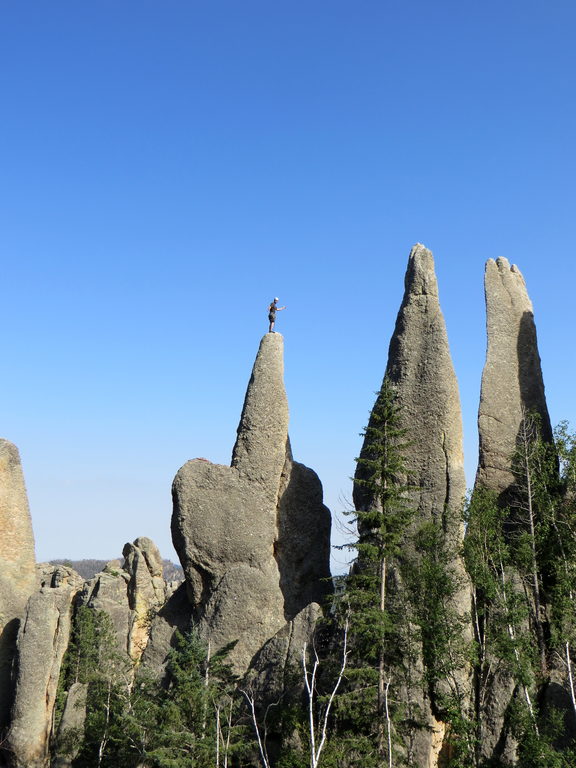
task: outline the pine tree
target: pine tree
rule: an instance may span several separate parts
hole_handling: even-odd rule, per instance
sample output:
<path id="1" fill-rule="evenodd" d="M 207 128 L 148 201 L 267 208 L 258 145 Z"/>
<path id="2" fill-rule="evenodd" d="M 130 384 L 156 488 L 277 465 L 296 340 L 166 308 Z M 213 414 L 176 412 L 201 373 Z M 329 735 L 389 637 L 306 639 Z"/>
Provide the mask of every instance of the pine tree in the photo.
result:
<path id="1" fill-rule="evenodd" d="M 154 677 L 141 670 L 135 670 L 125 655 L 119 652 L 110 617 L 105 613 L 82 605 L 76 612 L 70 645 L 64 660 L 60 684 L 61 697 L 73 682 L 87 684 L 87 711 L 83 734 L 76 734 L 82 742 L 73 763 L 76 768 L 134 768 L 145 765 L 151 768 L 226 768 L 246 747 L 246 726 L 238 724 L 241 701 L 236 689 L 236 681 L 226 662 L 228 647 L 212 655 L 194 630 L 175 635 L 174 646 L 169 655 L 165 678 Z M 56 754 L 71 754 L 70 744 L 56 746 Z"/>
<path id="2" fill-rule="evenodd" d="M 394 765 L 395 720 L 403 715 L 392 692 L 400 688 L 400 681 L 393 678 L 392 670 L 410 658 L 410 630 L 406 606 L 400 604 L 401 596 L 390 589 L 389 578 L 413 517 L 406 469 L 403 457 L 406 433 L 400 423 L 400 411 L 393 386 L 386 376 L 364 433 L 365 441 L 361 456 L 356 460 L 355 499 L 360 501 L 352 514 L 358 529 L 358 539 L 352 546 L 356 553 L 356 560 L 346 583 L 344 594 L 340 602 L 340 614 L 349 618 L 350 663 L 347 671 L 348 687 L 338 698 L 341 739 L 347 739 L 343 731 L 353 732 L 349 746 L 351 752 L 359 747 L 363 765 Z"/>

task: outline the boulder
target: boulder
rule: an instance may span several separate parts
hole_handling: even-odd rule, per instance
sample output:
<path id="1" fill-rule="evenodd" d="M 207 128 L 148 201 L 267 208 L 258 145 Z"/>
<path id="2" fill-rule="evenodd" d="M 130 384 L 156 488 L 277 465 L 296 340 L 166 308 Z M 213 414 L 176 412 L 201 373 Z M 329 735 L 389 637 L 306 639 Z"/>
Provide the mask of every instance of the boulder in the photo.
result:
<path id="1" fill-rule="evenodd" d="M 212 464 L 204 459 L 189 460 L 177 473 L 173 485 L 172 538 L 183 567 L 194 618 L 204 636 L 217 648 L 236 642 L 230 660 L 238 672 L 246 671 L 255 653 L 311 602 L 322 603 L 331 586 L 329 580 L 330 512 L 323 504 L 321 483 L 313 471 L 293 461 L 288 435 L 288 407 L 283 378 L 283 337 L 276 333 L 268 333 L 261 341 L 248 387 L 230 467 Z"/>

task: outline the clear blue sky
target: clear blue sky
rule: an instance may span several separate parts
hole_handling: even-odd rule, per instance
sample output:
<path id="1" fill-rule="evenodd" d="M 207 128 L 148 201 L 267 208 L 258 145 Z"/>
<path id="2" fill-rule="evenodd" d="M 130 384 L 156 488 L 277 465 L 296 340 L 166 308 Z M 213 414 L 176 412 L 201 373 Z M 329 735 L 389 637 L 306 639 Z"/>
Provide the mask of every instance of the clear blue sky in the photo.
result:
<path id="1" fill-rule="evenodd" d="M 533 300 L 552 421 L 575 420 L 574 215 L 576 204 L 576 6 L 575 2 L 353 0 L 0 0 L 0 297 L 3 321 L 0 433 L 20 448 L 31 504 L 38 558 L 117 556 L 126 540 L 151 535 L 165 556 L 174 558 L 169 536 L 171 478 L 187 459 L 198 456 L 228 464 L 251 366 L 266 324 L 266 305 L 275 294 L 289 308 L 277 318 L 284 339 L 293 454 L 319 473 L 332 511 L 344 507 L 364 425 L 383 374 L 410 248 L 418 240 L 433 250 L 463 406 L 468 482 L 472 483 L 477 456 L 476 415 L 485 347 L 483 272 L 486 258 L 504 256 L 521 268 Z"/>

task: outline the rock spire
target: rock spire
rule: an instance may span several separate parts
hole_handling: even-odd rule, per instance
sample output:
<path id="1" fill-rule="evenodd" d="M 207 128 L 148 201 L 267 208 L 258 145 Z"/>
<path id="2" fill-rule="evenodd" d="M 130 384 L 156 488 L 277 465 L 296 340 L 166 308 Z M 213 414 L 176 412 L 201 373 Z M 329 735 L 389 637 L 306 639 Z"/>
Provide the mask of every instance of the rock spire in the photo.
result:
<path id="1" fill-rule="evenodd" d="M 406 431 L 406 445 L 403 454 L 411 485 L 416 489 L 411 495 L 411 502 L 416 509 L 411 531 L 402 548 L 402 558 L 413 561 L 412 567 L 418 568 L 419 557 L 414 546 L 414 533 L 426 523 L 434 524 L 451 555 L 448 565 L 459 585 L 452 600 L 454 615 L 462 618 L 470 611 L 470 595 L 463 563 L 457 551 L 463 539 L 462 510 L 466 488 L 463 461 L 461 409 L 457 382 L 450 354 L 445 324 L 440 306 L 432 252 L 417 243 L 410 252 L 405 280 L 405 291 L 390 344 L 386 374 L 396 393 L 401 425 Z M 436 696 L 438 692 L 432 685 L 430 690 L 422 683 L 417 683 L 402 693 L 406 700 L 415 703 L 423 721 L 414 738 L 414 765 L 436 767 L 445 732 Z M 356 484 L 354 490 L 355 509 L 369 509 L 375 502 L 370 491 L 360 484 Z M 405 589 L 397 565 L 392 564 L 387 582 L 401 592 Z M 466 685 L 467 669 L 461 668 L 457 674 L 462 685 Z M 355 477 L 362 479 L 363 469 L 359 463 Z M 368 448 L 367 437 L 361 455 Z M 423 654 L 418 663 L 422 668 Z"/>
<path id="2" fill-rule="evenodd" d="M 61 664 L 69 641 L 72 617 L 72 602 L 82 583 L 81 577 L 73 570 L 64 566 L 51 566 L 47 564 L 38 566 L 41 587 L 29 599 L 26 614 L 18 633 L 17 650 L 17 672 L 11 724 L 7 737 L 5 747 L 9 755 L 11 768 L 44 768 L 49 760 L 49 744 Z"/>
<path id="3" fill-rule="evenodd" d="M 213 647 L 221 647 L 231 642 L 237 642 L 230 658 L 239 671 L 246 671 L 255 653 L 310 603 L 322 601 L 328 590 L 329 566 L 330 512 L 322 503 L 322 488 L 316 473 L 292 459 L 288 431 L 288 407 L 283 378 L 283 337 L 277 333 L 268 333 L 262 338 L 247 390 L 230 467 L 215 465 L 203 459 L 190 460 L 178 471 L 173 484 L 173 502 L 172 533 L 174 545 L 184 569 L 188 593 L 196 620 Z"/>
<path id="4" fill-rule="evenodd" d="M 519 269 L 504 258 L 487 260 L 485 271 L 485 286 L 487 345 L 486 361 L 483 372 L 478 420 L 479 436 L 479 463 L 475 484 L 475 492 L 484 489 L 495 493 L 501 506 L 515 505 L 516 479 L 511 469 L 513 455 L 517 447 L 522 420 L 531 411 L 540 415 L 540 434 L 544 441 L 552 443 L 553 439 L 545 395 L 533 310 L 524 279 Z M 516 690 L 517 683 L 509 673 L 500 669 L 495 661 L 488 695 L 480 708 L 480 733 L 481 753 L 487 759 L 504 759 L 514 763 L 516 759 L 516 743 L 507 724 L 507 712 Z M 509 567 L 506 573 L 507 586 L 511 593 L 518 592 L 524 600 L 524 591 L 519 574 Z M 568 684 L 558 673 L 554 688 L 558 691 Z M 548 607 L 544 604 L 541 609 L 545 613 Z"/>
<path id="5" fill-rule="evenodd" d="M 0 572 L 0 727 L 7 722 L 11 697 L 10 686 L 10 672 L 19 624 L 24 615 L 27 601 L 36 586 L 36 575 L 33 533 L 26 492 L 19 454 L 16 446 L 4 439 L 0 439 L 0 561 L 2 565 Z"/>

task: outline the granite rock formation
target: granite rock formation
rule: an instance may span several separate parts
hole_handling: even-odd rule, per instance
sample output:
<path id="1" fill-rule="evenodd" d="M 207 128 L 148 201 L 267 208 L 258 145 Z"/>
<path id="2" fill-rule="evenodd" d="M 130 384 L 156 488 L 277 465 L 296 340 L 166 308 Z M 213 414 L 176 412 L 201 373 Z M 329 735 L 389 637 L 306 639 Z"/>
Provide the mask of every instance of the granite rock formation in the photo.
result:
<path id="1" fill-rule="evenodd" d="M 148 643 L 151 618 L 162 608 L 166 598 L 166 584 L 162 575 L 162 560 L 159 552 L 153 541 L 146 537 L 139 537 L 132 543 L 126 543 L 123 549 L 124 562 L 121 566 L 119 561 L 111 561 L 102 572 L 85 584 L 80 601 L 96 611 L 103 611 L 110 617 L 116 636 L 119 650 L 124 651 L 131 662 L 138 662 Z"/>
<path id="2" fill-rule="evenodd" d="M 69 641 L 72 616 L 72 602 L 81 586 L 81 579 L 73 570 L 62 566 L 38 565 L 41 587 L 29 599 L 25 617 L 19 630 L 17 644 L 17 668 L 15 694 L 10 727 L 5 746 L 12 768 L 45 768 L 49 757 L 49 743 L 57 688 L 62 660 Z"/>
<path id="3" fill-rule="evenodd" d="M 109 563 L 103 572 L 86 582 L 71 568 L 46 564 L 38 566 L 39 589 L 30 596 L 23 623 L 18 634 L 15 661 L 17 670 L 11 721 L 5 746 L 12 768 L 44 768 L 48 760 L 56 692 L 63 658 L 68 646 L 75 607 L 84 604 L 97 611 L 104 611 L 110 618 L 120 648 L 132 665 L 137 663 L 147 645 L 151 618 L 165 603 L 166 587 L 162 574 L 162 561 L 156 545 L 145 536 L 124 547 L 124 565 L 118 561 Z M 87 691 L 75 685 L 67 693 L 67 713 L 60 727 L 60 737 L 67 729 L 81 728 L 83 720 L 81 703 Z M 66 765 L 66 755 L 58 755 L 59 764 Z"/>
<path id="4" fill-rule="evenodd" d="M 459 393 L 450 353 L 444 319 L 440 307 L 432 252 L 417 243 L 410 252 L 405 281 L 405 291 L 390 344 L 386 375 L 394 388 L 399 408 L 400 426 L 406 430 L 406 446 L 403 453 L 410 484 L 416 489 L 410 496 L 410 504 L 416 509 L 412 529 L 403 546 L 403 557 L 417 567 L 418 557 L 413 544 L 414 532 L 425 523 L 435 523 L 452 556 L 448 566 L 460 585 L 453 599 L 453 614 L 462 618 L 470 611 L 470 593 L 463 563 L 458 553 L 463 537 L 462 510 L 466 488 L 463 464 L 462 427 Z M 436 697 L 439 690 L 421 685 L 403 692 L 406 699 L 416 703 L 425 721 L 415 735 L 414 765 L 436 767 L 445 729 Z M 368 510 L 377 502 L 367 487 L 356 483 L 353 496 L 356 510 Z M 389 583 L 400 590 L 405 589 L 396 567 L 393 563 L 390 567 Z M 468 685 L 468 670 L 464 668 L 459 671 L 460 683 L 465 689 Z M 365 471 L 360 462 L 355 476 L 362 481 Z M 369 444 L 367 436 L 360 456 L 367 450 Z"/>
<path id="5" fill-rule="evenodd" d="M 483 372 L 478 420 L 479 436 L 479 462 L 474 491 L 485 489 L 495 494 L 502 506 L 515 505 L 515 477 L 511 470 L 512 458 L 517 446 L 522 421 L 529 412 L 536 412 L 540 418 L 539 430 L 543 440 L 552 444 L 553 436 L 546 402 L 532 305 L 520 270 L 503 258 L 486 261 L 485 286 L 487 345 L 486 361 Z M 490 679 L 488 694 L 479 710 L 481 755 L 487 760 L 500 759 L 516 764 L 516 743 L 507 724 L 507 711 L 517 689 L 517 682 L 494 660 L 490 668 L 494 670 Z M 517 573 L 509 568 L 506 576 L 509 590 L 523 596 L 525 590 Z M 563 709 L 561 673 L 552 672 L 557 682 L 547 689 L 557 691 L 555 704 L 559 710 Z"/>
<path id="6" fill-rule="evenodd" d="M 230 658 L 238 672 L 246 671 L 255 653 L 311 602 L 322 603 L 329 588 L 330 512 L 322 503 L 322 487 L 315 473 L 292 459 L 288 433 L 288 406 L 283 380 L 283 337 L 276 333 L 268 333 L 261 341 L 248 387 L 230 467 L 215 465 L 203 459 L 191 460 L 180 469 L 174 480 L 172 530 L 173 542 L 185 572 L 187 589 L 194 617 L 204 635 L 218 648 L 236 642 Z"/>
<path id="7" fill-rule="evenodd" d="M 529 298 L 523 276 L 517 267 L 503 258 L 487 261 L 485 273 L 485 287 L 487 339 L 487 354 L 483 372 L 478 420 L 479 432 L 479 463 L 476 484 L 499 493 L 506 492 L 515 480 L 510 470 L 511 458 L 515 450 L 519 427 L 525 413 L 535 411 L 540 414 L 542 437 L 552 442 L 552 433 L 545 395 L 532 304 Z"/>
<path id="8" fill-rule="evenodd" d="M 11 685 L 10 678 L 18 628 L 25 611 L 28 599 L 36 587 L 36 573 L 33 532 L 19 454 L 16 446 L 0 438 L 0 649 L 0 729 L 7 723 L 11 698 Z"/>

